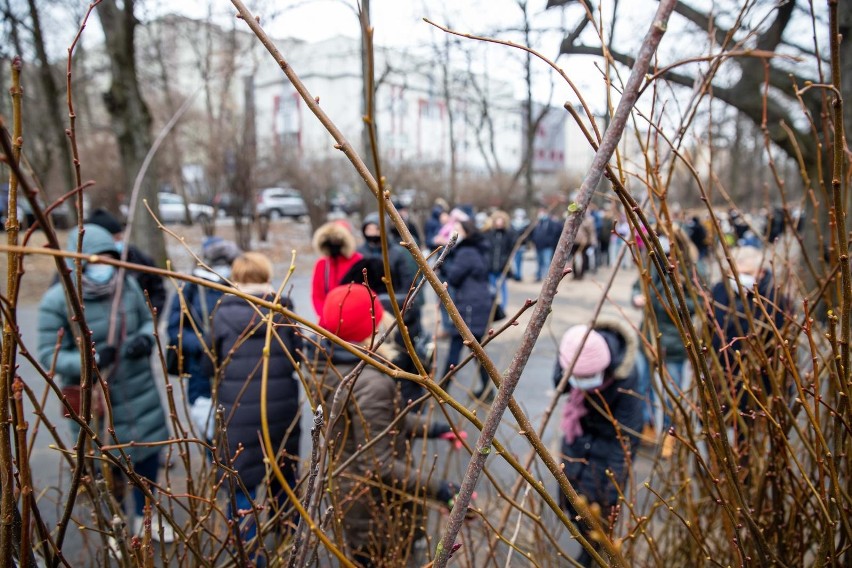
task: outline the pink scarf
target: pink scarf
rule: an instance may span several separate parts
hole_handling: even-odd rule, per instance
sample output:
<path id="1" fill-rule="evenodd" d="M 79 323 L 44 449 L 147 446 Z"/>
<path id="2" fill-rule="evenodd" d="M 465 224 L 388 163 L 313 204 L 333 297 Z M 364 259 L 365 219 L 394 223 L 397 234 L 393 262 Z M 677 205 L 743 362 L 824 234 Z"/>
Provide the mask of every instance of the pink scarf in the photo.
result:
<path id="1" fill-rule="evenodd" d="M 576 388 L 572 389 L 568 396 L 563 412 L 561 424 L 565 440 L 568 444 L 572 444 L 577 438 L 583 434 L 581 419 L 588 414 L 589 411 L 584 402 L 586 392 L 592 393 L 602 391 L 607 388 L 613 383 L 613 379 L 609 379 L 596 389 L 585 391 Z"/>

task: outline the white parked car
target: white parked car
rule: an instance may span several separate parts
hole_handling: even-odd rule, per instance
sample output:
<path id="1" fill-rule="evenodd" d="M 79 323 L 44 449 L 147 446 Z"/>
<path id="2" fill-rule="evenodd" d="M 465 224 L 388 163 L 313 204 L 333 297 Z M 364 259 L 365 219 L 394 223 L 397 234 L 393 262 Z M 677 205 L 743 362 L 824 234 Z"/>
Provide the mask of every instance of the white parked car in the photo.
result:
<path id="1" fill-rule="evenodd" d="M 284 217 L 288 217 L 297 219 L 307 215 L 308 211 L 304 200 L 298 190 L 286 187 L 273 187 L 263 189 L 258 193 L 257 212 L 259 216 L 267 217 L 271 220 L 276 220 Z"/>
<path id="2" fill-rule="evenodd" d="M 176 194 L 161 192 L 158 193 L 159 205 L 159 219 L 163 224 L 185 222 L 185 203 L 182 197 Z M 189 203 L 189 210 L 191 219 L 195 223 L 203 223 L 208 222 L 214 218 L 214 210 L 211 206 L 195 203 Z"/>

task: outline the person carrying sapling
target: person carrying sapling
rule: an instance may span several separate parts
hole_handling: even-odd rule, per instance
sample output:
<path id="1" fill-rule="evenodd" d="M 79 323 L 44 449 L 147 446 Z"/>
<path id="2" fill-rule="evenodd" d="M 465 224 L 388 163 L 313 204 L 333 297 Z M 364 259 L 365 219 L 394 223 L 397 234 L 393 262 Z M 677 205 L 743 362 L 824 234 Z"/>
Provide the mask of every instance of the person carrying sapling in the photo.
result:
<path id="1" fill-rule="evenodd" d="M 576 325 L 567 330 L 560 342 L 554 382 L 559 387 L 565 373 L 570 373 L 562 391 L 568 395 L 561 422 L 563 437 L 561 449 L 565 474 L 577 492 L 591 504 L 598 504 L 601 512 L 599 520 L 606 531 L 611 512 L 618 502 L 618 487 L 624 488 L 643 424 L 642 400 L 634 391 L 637 381 L 636 359 L 638 348 L 638 337 L 627 321 L 601 316 L 590 331 L 587 325 Z M 583 566 L 592 566 L 592 556 L 584 548 L 577 560 Z M 577 514 L 564 495 L 560 495 L 561 506 L 573 517 Z M 583 521 L 578 528 L 588 540 L 590 528 Z"/>

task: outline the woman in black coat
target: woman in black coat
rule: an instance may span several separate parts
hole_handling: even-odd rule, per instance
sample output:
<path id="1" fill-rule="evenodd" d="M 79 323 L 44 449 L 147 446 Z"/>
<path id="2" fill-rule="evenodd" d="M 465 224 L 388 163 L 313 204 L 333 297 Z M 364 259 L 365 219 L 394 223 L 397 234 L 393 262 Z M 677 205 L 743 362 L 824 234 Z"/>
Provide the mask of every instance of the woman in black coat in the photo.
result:
<path id="1" fill-rule="evenodd" d="M 275 475 L 267 470 L 261 432 L 261 404 L 263 357 L 266 335 L 266 323 L 262 318 L 267 312 L 234 295 L 224 295 L 212 319 L 212 339 L 217 368 L 214 395 L 219 405 L 224 409 L 223 418 L 227 436 L 227 456 L 219 456 L 236 470 L 248 491 L 248 495 L 238 489 L 236 493 L 236 510 L 252 509 L 259 484 L 268 478 L 270 493 L 282 504 L 286 499 Z M 302 343 L 290 321 L 276 316 L 274 334 L 270 346 L 267 387 L 266 414 L 272 446 L 276 451 L 283 446 L 283 452 L 276 457 L 288 485 L 292 488 L 296 483 L 300 432 L 299 387 L 288 352 L 294 355 Z M 233 262 L 231 280 L 240 291 L 269 300 L 275 296 L 271 286 L 272 266 L 266 257 L 258 253 L 245 253 Z M 240 537 L 247 542 L 256 535 L 253 517 L 248 515 Z"/>
<path id="2" fill-rule="evenodd" d="M 487 263 L 488 253 L 488 244 L 471 221 L 456 222 L 456 231 L 460 237 L 452 254 L 452 261 L 444 268 L 444 276 L 449 286 L 455 289 L 454 302 L 461 316 L 475 337 L 480 338 L 485 334 L 493 301 L 489 288 Z M 457 328 L 452 328 L 450 344 L 444 376 L 459 362 L 464 341 Z M 481 382 L 480 388 L 473 395 L 478 398 L 482 397 L 489 384 L 489 378 L 484 368 L 480 366 L 479 370 Z"/>

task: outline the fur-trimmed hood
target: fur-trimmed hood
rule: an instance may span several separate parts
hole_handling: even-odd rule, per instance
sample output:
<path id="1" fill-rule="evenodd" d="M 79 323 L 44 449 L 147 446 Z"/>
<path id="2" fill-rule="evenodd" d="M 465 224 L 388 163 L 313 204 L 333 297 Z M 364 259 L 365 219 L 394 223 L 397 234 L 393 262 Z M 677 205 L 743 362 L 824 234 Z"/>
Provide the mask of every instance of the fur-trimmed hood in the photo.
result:
<path id="1" fill-rule="evenodd" d="M 601 333 L 608 343 L 612 357 L 612 361 L 605 374 L 620 380 L 628 378 L 632 373 L 636 363 L 639 346 L 637 333 L 629 323 L 623 319 L 615 316 L 600 315 L 592 328 Z"/>
<path id="2" fill-rule="evenodd" d="M 332 255 L 328 244 L 337 243 L 342 246 L 341 251 L 344 257 L 349 258 L 356 250 L 357 243 L 355 237 L 350 229 L 346 227 L 344 223 L 339 221 L 331 221 L 321 226 L 315 231 L 312 241 L 312 246 L 317 253 L 327 257 Z"/>

